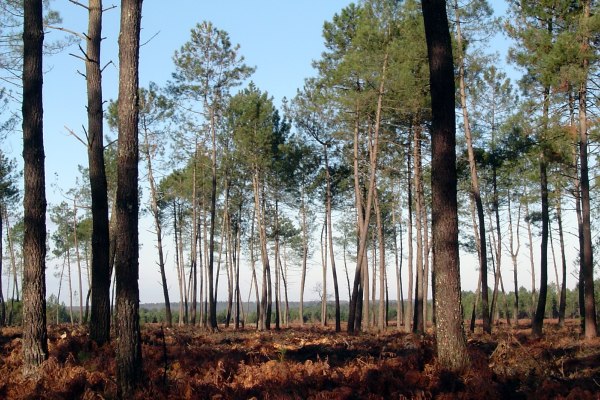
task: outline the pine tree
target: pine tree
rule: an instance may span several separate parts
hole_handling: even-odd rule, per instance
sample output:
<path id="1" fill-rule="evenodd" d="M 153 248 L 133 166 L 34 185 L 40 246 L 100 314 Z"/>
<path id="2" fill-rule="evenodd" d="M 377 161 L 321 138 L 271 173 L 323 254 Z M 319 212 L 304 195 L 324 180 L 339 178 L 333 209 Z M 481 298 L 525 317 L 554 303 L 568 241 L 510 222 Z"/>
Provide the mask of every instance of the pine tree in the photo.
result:
<path id="1" fill-rule="evenodd" d="M 23 291 L 23 370 L 26 375 L 34 373 L 37 368 L 48 356 L 48 350 L 46 320 L 46 296 L 45 268 L 46 246 L 46 212 L 43 123 L 42 87 L 43 83 L 42 54 L 44 36 L 42 12 L 42 0 L 24 0 L 23 58 L 23 101 L 22 105 L 24 176 L 25 181 L 24 206 L 25 233 L 23 246 L 24 264 Z"/>
<path id="2" fill-rule="evenodd" d="M 444 0 L 423 0 L 422 5 L 427 43 L 431 85 L 432 119 L 431 135 L 432 143 L 432 207 L 433 259 L 435 275 L 436 329 L 436 340 L 438 359 L 443 368 L 453 371 L 463 371 L 469 364 L 469 360 L 464 333 L 460 292 L 460 275 L 458 245 L 457 189 L 455 143 L 455 93 L 452 49 Z"/>
<path id="3" fill-rule="evenodd" d="M 117 384 L 119 397 L 131 398 L 136 387 L 141 383 L 142 369 L 141 336 L 139 322 L 139 248 L 138 225 L 139 208 L 138 191 L 138 160 L 139 76 L 138 78 L 142 0 L 121 0 L 121 31 L 119 37 L 119 147 L 116 208 L 116 260 L 115 264 L 116 278 L 116 307 L 117 319 L 116 330 L 119 340 L 116 347 L 117 369 Z"/>

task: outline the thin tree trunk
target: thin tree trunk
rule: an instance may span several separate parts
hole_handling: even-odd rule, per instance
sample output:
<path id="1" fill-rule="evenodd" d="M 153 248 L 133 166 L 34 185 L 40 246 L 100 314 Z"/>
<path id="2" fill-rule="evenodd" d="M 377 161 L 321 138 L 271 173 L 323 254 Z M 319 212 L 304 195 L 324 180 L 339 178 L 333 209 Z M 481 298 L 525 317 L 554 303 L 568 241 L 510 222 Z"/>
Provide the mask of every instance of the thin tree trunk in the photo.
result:
<path id="1" fill-rule="evenodd" d="M 507 196 L 509 225 L 509 250 L 511 255 L 513 266 L 514 298 L 513 310 L 514 324 L 518 329 L 519 309 L 519 302 L 518 269 L 518 264 L 517 259 L 520 248 L 520 238 L 519 234 L 520 222 L 521 206 L 519 204 L 517 220 L 516 235 L 513 234 L 513 228 L 511 206 L 511 195 L 509 192 Z M 517 244 L 515 250 L 514 243 L 514 237 L 515 235 Z"/>
<path id="2" fill-rule="evenodd" d="M 331 179 L 329 169 L 328 144 L 324 144 L 324 148 L 326 175 L 326 218 L 328 237 L 330 260 L 333 278 L 335 305 L 335 328 L 336 332 L 341 332 L 341 318 L 339 294 L 339 290 L 333 243 L 332 211 Z"/>
<path id="3" fill-rule="evenodd" d="M 87 111 L 88 115 L 88 159 L 92 206 L 92 282 L 91 286 L 92 298 L 92 306 L 90 322 L 90 338 L 100 345 L 110 340 L 110 273 L 111 269 L 109 253 L 110 245 L 108 211 L 108 193 L 105 169 L 103 131 L 102 67 L 100 63 L 102 19 L 102 0 L 90 0 L 87 8 L 89 17 L 86 56 L 86 77 L 88 97 Z"/>
<path id="4" fill-rule="evenodd" d="M 384 298 L 385 290 L 385 252 L 384 229 L 381 214 L 381 209 L 379 203 L 379 196 L 377 188 L 375 188 L 374 204 L 377 223 L 377 232 L 379 247 L 379 289 L 380 293 L 378 315 L 378 321 L 377 325 L 380 332 L 385 331 L 385 323 L 387 319 L 385 317 L 385 296 Z"/>
<path id="5" fill-rule="evenodd" d="M 401 330 L 401 326 L 404 319 L 404 303 L 402 281 L 401 273 L 402 273 L 403 248 L 402 241 L 402 216 L 400 216 L 400 221 L 396 222 L 396 208 L 393 206 L 392 211 L 393 236 L 395 265 L 397 295 L 396 320 L 397 330 Z M 400 250 L 398 247 L 398 242 L 396 226 L 399 226 L 400 240 Z"/>
<path id="6" fill-rule="evenodd" d="M 359 324 L 357 320 L 361 320 L 361 316 L 356 315 L 360 313 L 359 305 L 359 295 L 362 295 L 362 285 L 363 269 L 362 265 L 364 253 L 363 243 L 361 242 L 362 234 L 362 228 L 364 224 L 363 205 L 362 197 L 360 188 L 359 167 L 359 133 L 360 129 L 359 112 L 359 106 L 357 102 L 355 113 L 353 147 L 353 166 L 355 203 L 357 223 L 357 263 L 354 276 L 352 292 L 350 300 L 347 329 L 348 333 L 354 333 Z"/>
<path id="7" fill-rule="evenodd" d="M 11 320 L 12 304 L 14 300 L 19 301 L 20 296 L 19 292 L 18 275 L 16 258 L 13 238 L 7 211 L 4 207 L 4 219 L 6 227 L 6 234 L 9 252 L 11 265 L 11 270 L 13 282 L 13 293 L 11 296 L 11 307 L 9 312 L 8 325 L 11 325 Z"/>
<path id="8" fill-rule="evenodd" d="M 167 327 L 172 327 L 172 316 L 168 289 L 166 276 L 162 238 L 162 223 L 160 217 L 160 211 L 158 205 L 158 197 L 152 164 L 152 160 L 150 150 L 150 145 L 148 135 L 148 131 L 144 128 L 144 143 L 143 150 L 145 153 L 148 176 L 148 180 L 150 188 L 150 208 L 153 218 L 156 231 L 157 243 L 156 247 L 158 252 L 158 264 L 161 277 L 161 283 L 163 290 L 163 294 L 165 305 L 165 315 Z"/>
<path id="9" fill-rule="evenodd" d="M 76 200 L 74 200 L 73 205 L 73 229 L 74 245 L 77 264 L 78 277 L 79 291 L 79 324 L 83 324 L 83 287 L 82 283 L 81 260 L 78 241 L 77 228 L 78 223 L 77 214 L 77 209 Z"/>
<path id="10" fill-rule="evenodd" d="M 478 225 L 477 218 L 475 200 L 473 193 L 471 191 L 471 195 L 469 196 L 470 202 L 470 210 L 473 228 L 473 233 L 475 241 L 478 257 L 480 257 L 482 244 L 480 238 L 480 233 Z M 475 297 L 474 304 L 471 315 L 470 327 L 470 331 L 474 333 L 476 319 L 477 309 L 480 292 L 482 281 L 482 271 L 481 266 L 479 269 L 478 284 Z"/>
<path id="11" fill-rule="evenodd" d="M 414 143 L 413 154 L 415 165 L 414 185 L 416 192 L 415 212 L 416 222 L 416 240 L 417 244 L 416 265 L 415 306 L 413 320 L 413 333 L 424 333 L 423 314 L 423 222 L 423 196 L 421 192 L 423 187 L 421 183 L 422 175 L 422 161 L 420 127 L 414 126 Z"/>
<path id="12" fill-rule="evenodd" d="M 347 282 L 348 295 L 348 299 L 350 302 L 351 296 L 351 289 L 348 270 L 347 259 L 347 250 L 346 245 L 347 241 L 345 236 L 344 238 L 343 243 L 343 258 L 345 274 Z"/>
<path id="13" fill-rule="evenodd" d="M 537 295 L 535 277 L 535 270 L 533 250 L 533 243 L 531 225 L 531 220 L 529 210 L 529 200 L 526 198 L 525 203 L 525 217 L 527 224 L 529 246 L 531 274 L 531 281 L 532 291 L 531 300 L 532 298 L 531 310 L 529 310 L 531 321 L 533 321 L 537 299 Z M 528 197 L 528 193 L 525 193 L 525 197 Z"/>
<path id="14" fill-rule="evenodd" d="M 198 143 L 196 139 L 193 163 L 192 180 L 192 217 L 191 225 L 192 225 L 190 253 L 190 269 L 188 283 L 188 297 L 191 301 L 191 308 L 189 312 L 189 321 L 193 326 L 196 322 L 197 300 L 197 273 L 198 255 L 199 233 L 199 217 L 198 213 L 199 203 L 198 185 L 197 181 L 198 169 Z"/>
<path id="15" fill-rule="evenodd" d="M 0 328 L 5 326 L 6 318 L 6 305 L 4 297 L 2 288 L 3 262 L 3 254 L 4 256 L 3 247 L 2 232 L 4 212 L 4 208 L 2 204 L 0 204 Z M 7 290 L 7 296 L 8 294 L 8 288 Z"/>
<path id="16" fill-rule="evenodd" d="M 423 229 L 424 233 L 423 238 L 424 239 L 423 244 L 424 255 L 423 260 L 424 260 L 423 275 L 423 320 L 424 332 L 426 331 L 428 318 L 428 292 L 429 284 L 430 266 L 429 257 L 430 251 L 429 230 L 429 226 L 427 213 L 427 209 L 425 201 L 423 201 L 423 206 L 422 210 L 423 214 Z M 422 185 L 424 180 L 421 180 Z M 436 292 L 432 291 L 433 295 Z M 435 323 L 435 316 L 433 319 Z M 424 190 L 421 191 L 424 193 Z M 433 273 L 435 272 L 431 271 Z"/>
<path id="17" fill-rule="evenodd" d="M 259 232 L 260 247 L 263 270 L 263 274 L 262 291 L 260 313 L 260 330 L 268 330 L 270 327 L 269 307 L 268 303 L 269 287 L 270 282 L 268 282 L 269 268 L 269 262 L 267 250 L 267 244 L 265 224 L 262 206 L 260 184 L 258 175 L 258 171 L 255 170 L 253 176 L 253 184 L 256 219 Z"/>
<path id="18" fill-rule="evenodd" d="M 566 287 L 567 267 L 565 251 L 565 245 L 563 228 L 562 219 L 562 213 L 561 200 L 559 199 L 557 210 L 557 221 L 559 233 L 559 238 L 561 253 L 561 260 L 562 282 L 560 290 L 559 322 L 558 323 L 561 328 L 564 325 L 566 309 Z"/>
<path id="19" fill-rule="evenodd" d="M 301 214 L 302 246 L 302 266 L 301 275 L 300 292 L 299 315 L 299 320 L 300 326 L 304 326 L 304 315 L 303 310 L 304 296 L 306 277 L 307 268 L 308 250 L 308 232 L 306 211 L 306 207 L 304 187 L 301 187 Z"/>
<path id="20" fill-rule="evenodd" d="M 585 339 L 591 339 L 597 337 L 596 307 L 595 305 L 594 282 L 593 274 L 594 270 L 590 211 L 590 192 L 588 158 L 588 130 L 587 107 L 587 77 L 589 69 L 589 58 L 584 58 L 582 67 L 586 77 L 580 85 L 579 92 L 579 145 L 580 167 L 581 199 L 581 204 L 583 231 L 583 260 L 582 267 L 584 282 L 584 300 L 585 304 L 584 327 Z M 583 1 L 583 15 L 584 23 L 588 22 L 590 18 L 590 0 Z M 590 39 L 587 33 L 583 37 L 582 47 L 586 51 L 590 46 Z"/>
<path id="21" fill-rule="evenodd" d="M 536 312 L 532 324 L 532 336 L 541 338 L 542 334 L 547 296 L 547 290 L 548 250 L 549 222 L 548 182 L 547 169 L 548 168 L 546 150 L 542 148 L 539 158 L 540 182 L 541 204 L 541 219 L 542 223 L 541 242 L 540 249 L 541 253 L 540 258 L 540 282 L 539 297 Z M 550 87 L 544 87 L 543 110 L 542 120 L 547 121 L 549 113 L 550 99 Z M 547 122 L 544 123 L 542 143 L 546 138 Z M 552 33 L 552 24 L 548 21 L 548 31 Z"/>
<path id="22" fill-rule="evenodd" d="M 458 54 L 458 74 L 460 90 L 460 97 L 466 143 L 467 143 L 467 148 L 471 181 L 471 192 L 476 204 L 479 232 L 479 240 L 481 241 L 479 255 L 479 265 L 481 270 L 482 286 L 482 308 L 483 328 L 486 333 L 491 333 L 491 325 L 489 307 L 487 275 L 488 274 L 485 220 L 476 164 L 472 141 L 472 136 L 470 128 L 470 122 L 467 105 L 467 99 L 465 79 L 464 54 L 462 54 L 463 44 L 459 13 L 458 1 L 454 0 L 456 34 Z"/>
<path id="23" fill-rule="evenodd" d="M 178 222 L 177 207 L 174 201 L 173 203 L 173 227 L 175 246 L 175 256 L 176 266 L 178 281 L 179 290 L 178 325 L 182 326 L 184 322 L 183 315 L 184 317 L 184 285 L 183 278 L 182 267 L 179 254 L 179 242 L 178 227 L 177 220 Z"/>
<path id="24" fill-rule="evenodd" d="M 275 329 L 280 331 L 280 289 L 279 284 L 280 286 L 279 263 L 280 255 L 279 250 L 280 252 L 279 227 L 279 212 L 278 201 L 276 198 L 275 203 L 275 239 L 274 259 L 275 279 Z"/>
<path id="25" fill-rule="evenodd" d="M 324 221 L 321 232 L 320 242 L 321 246 L 321 255 L 322 275 L 321 308 L 321 325 L 326 327 L 327 323 L 327 259 L 327 242 L 326 238 L 327 234 L 327 226 L 326 221 Z"/>
<path id="26" fill-rule="evenodd" d="M 479 272 L 478 283 L 475 296 L 473 307 L 471 315 L 470 326 L 469 328 L 472 333 L 475 331 L 476 319 L 477 310 L 478 306 L 478 302 L 480 297 L 481 285 L 482 280 L 481 275 L 481 269 Z"/>
<path id="27" fill-rule="evenodd" d="M 60 311 L 61 307 L 60 304 L 60 297 L 62 286 L 63 277 L 64 275 L 65 262 L 63 259 L 63 264 L 60 275 L 59 280 L 59 284 L 57 298 L 57 303 L 56 320 L 56 324 L 60 324 Z"/>
<path id="28" fill-rule="evenodd" d="M 550 220 L 549 225 L 549 239 L 552 257 L 553 264 L 555 275 L 555 279 L 556 285 L 555 289 L 556 291 L 557 299 L 560 303 L 560 283 L 559 279 L 557 261 L 556 254 L 554 246 L 554 241 L 552 233 L 552 224 Z M 560 304 L 557 305 L 560 307 Z M 554 318 L 554 315 L 551 317 Z"/>
<path id="29" fill-rule="evenodd" d="M 71 249 L 67 248 L 66 255 L 66 259 L 68 275 L 68 279 L 69 299 L 69 310 L 70 324 L 74 326 L 73 305 L 73 297 L 72 284 L 71 267 L 71 263 L 70 250 Z M 68 244 L 68 240 L 67 238 L 67 242 Z"/>
<path id="30" fill-rule="evenodd" d="M 408 221 L 407 225 L 408 243 L 408 278 L 407 309 L 404 318 L 405 332 L 408 333 L 412 332 L 411 324 L 413 317 L 413 239 L 413 214 L 412 177 L 412 172 L 413 170 L 411 160 L 410 138 L 409 140 L 408 148 L 406 152 L 407 156 L 407 189 Z"/>
<path id="31" fill-rule="evenodd" d="M 371 284 L 371 299 L 370 316 L 369 325 L 372 327 L 376 327 L 377 323 L 377 312 L 376 308 L 377 302 L 376 294 L 377 288 L 377 259 L 378 261 L 377 252 L 378 254 L 376 234 L 377 236 L 377 229 L 372 230 L 371 236 L 372 250 L 372 258 L 371 256 L 372 263 L 371 270 L 373 271 L 372 275 Z M 376 192 L 374 194 L 374 199 L 375 201 Z"/>
<path id="32" fill-rule="evenodd" d="M 282 277 L 284 286 L 285 306 L 285 324 L 288 329 L 290 325 L 290 313 L 288 295 L 288 288 L 287 281 L 288 273 L 286 248 L 284 245 L 284 253 L 283 257 L 284 261 L 283 265 L 280 264 L 282 271 Z"/>

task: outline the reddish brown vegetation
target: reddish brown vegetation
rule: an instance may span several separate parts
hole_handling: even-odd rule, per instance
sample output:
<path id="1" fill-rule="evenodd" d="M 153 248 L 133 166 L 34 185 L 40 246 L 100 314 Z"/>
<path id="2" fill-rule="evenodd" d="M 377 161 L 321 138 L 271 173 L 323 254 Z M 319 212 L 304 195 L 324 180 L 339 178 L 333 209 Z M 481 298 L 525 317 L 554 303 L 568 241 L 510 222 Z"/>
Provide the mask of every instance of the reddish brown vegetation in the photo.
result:
<path id="1" fill-rule="evenodd" d="M 142 331 L 145 383 L 136 396 L 141 399 L 249 398 L 280 399 L 388 399 L 392 398 L 441 399 L 539 399 L 554 398 L 577 399 L 597 399 L 600 392 L 600 340 L 580 341 L 576 321 L 561 330 L 549 323 L 543 340 L 530 340 L 530 329 L 511 330 L 503 327 L 497 328 L 493 336 L 478 334 L 470 336 L 468 347 L 473 367 L 463 375 L 456 376 L 440 370 L 436 363 L 431 335 L 421 338 L 401 333 L 348 335 L 318 328 L 293 329 L 260 333 L 249 330 L 238 332 L 227 330 L 214 334 L 187 327 L 164 330 L 159 325 L 147 325 Z M 5 327 L 0 334 L 0 399 L 104 399 L 116 397 L 114 345 L 99 347 L 89 343 L 85 329 L 62 325 L 49 328 L 49 360 L 44 363 L 37 380 L 24 379 L 21 374 L 21 330 Z"/>

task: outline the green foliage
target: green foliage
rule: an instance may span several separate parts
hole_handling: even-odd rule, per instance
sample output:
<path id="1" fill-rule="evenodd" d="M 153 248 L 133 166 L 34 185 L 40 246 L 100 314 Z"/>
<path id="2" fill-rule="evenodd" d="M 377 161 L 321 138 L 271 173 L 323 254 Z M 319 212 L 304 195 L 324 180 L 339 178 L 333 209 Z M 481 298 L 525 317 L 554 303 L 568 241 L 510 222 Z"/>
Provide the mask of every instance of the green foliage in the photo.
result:
<path id="1" fill-rule="evenodd" d="M 182 96 L 186 99 L 197 101 L 203 101 L 207 106 L 220 102 L 231 88 L 237 86 L 245 79 L 253 73 L 254 69 L 244 64 L 244 57 L 238 54 L 240 45 L 232 45 L 228 33 L 215 27 L 211 22 L 204 21 L 191 30 L 191 38 L 172 56 L 177 71 L 173 73 L 174 82 L 171 89 L 176 96 Z"/>
<path id="2" fill-rule="evenodd" d="M 53 294 L 46 300 L 46 319 L 49 324 L 60 323 L 66 323 L 71 322 L 70 316 L 67 308 L 64 303 L 59 303 L 57 297 Z"/>
<path id="3" fill-rule="evenodd" d="M 272 161 L 273 149 L 275 141 L 273 124 L 275 111 L 272 98 L 266 92 L 262 92 L 251 82 L 248 88 L 242 90 L 231 99 L 228 111 L 228 126 L 232 128 L 236 155 L 241 162 L 246 165 L 249 170 L 264 173 L 269 170 Z"/>
<path id="4" fill-rule="evenodd" d="M 10 207 L 15 203 L 19 201 L 18 179 L 20 178 L 21 174 L 17 169 L 16 161 L 9 159 L 0 149 L 0 212 L 3 207 Z"/>

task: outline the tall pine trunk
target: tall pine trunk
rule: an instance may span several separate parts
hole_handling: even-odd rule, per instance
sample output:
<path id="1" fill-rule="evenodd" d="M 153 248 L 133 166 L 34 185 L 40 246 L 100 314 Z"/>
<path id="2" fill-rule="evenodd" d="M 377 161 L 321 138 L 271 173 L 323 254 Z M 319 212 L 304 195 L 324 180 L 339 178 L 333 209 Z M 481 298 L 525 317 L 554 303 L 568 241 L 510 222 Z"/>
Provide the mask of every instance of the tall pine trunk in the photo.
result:
<path id="1" fill-rule="evenodd" d="M 125 398 L 131 398 L 137 386 L 141 383 L 142 371 L 141 337 L 139 322 L 139 248 L 138 225 L 139 212 L 138 195 L 138 162 L 139 78 L 138 74 L 142 0 L 121 0 L 121 30 L 119 36 L 119 150 L 117 180 L 117 196 L 116 207 L 117 229 L 116 262 L 117 335 L 119 339 L 116 347 L 118 396 Z"/>
<path id="2" fill-rule="evenodd" d="M 158 205 L 158 196 L 154 177 L 154 173 L 147 130 L 144 130 L 144 150 L 148 175 L 148 180 L 150 188 L 150 208 L 153 218 L 156 231 L 157 242 L 156 246 L 158 253 L 158 262 L 161 279 L 161 283 L 163 290 L 163 296 L 165 304 L 165 315 L 167 327 L 172 327 L 172 317 L 165 267 L 164 254 L 162 240 L 162 224 L 160 216 L 160 211 Z"/>
<path id="3" fill-rule="evenodd" d="M 535 314 L 532 323 L 532 335 L 535 337 L 542 337 L 547 295 L 548 267 L 548 249 L 549 227 L 549 212 L 548 189 L 548 164 L 546 150 L 542 148 L 539 158 L 540 183 L 541 205 L 541 218 L 542 226 L 540 250 L 541 250 L 540 259 L 540 278 L 539 297 Z M 544 87 L 543 109 L 543 113 L 542 117 L 544 121 L 542 137 L 542 142 L 546 140 L 547 120 L 549 116 L 550 94 L 550 86 Z M 552 24 L 548 21 L 548 30 L 552 33 Z"/>
<path id="4" fill-rule="evenodd" d="M 433 259 L 436 311 L 436 342 L 438 361 L 444 369 L 457 372 L 465 370 L 469 364 L 469 360 L 463 328 L 461 300 L 458 237 L 458 222 L 455 123 L 455 92 L 452 48 L 446 12 L 446 2 L 441 0 L 423 0 L 422 4 L 428 52 L 432 108 L 431 142 L 432 146 L 432 177 L 431 181 L 432 193 L 432 223 Z"/>
<path id="5" fill-rule="evenodd" d="M 508 207 L 508 212 L 507 210 L 509 221 L 509 249 L 513 265 L 514 296 L 513 313 L 514 324 L 518 329 L 519 309 L 519 297 L 518 274 L 518 264 L 517 260 L 520 249 L 520 238 L 519 234 L 521 206 L 519 205 L 516 227 L 516 234 L 513 230 L 513 225 L 511 207 L 511 195 L 509 192 L 507 197 Z M 514 243 L 514 239 L 516 236 L 516 249 Z"/>
<path id="6" fill-rule="evenodd" d="M 109 251 L 110 245 L 108 211 L 108 192 L 105 168 L 103 134 L 102 68 L 100 64 L 102 19 L 102 0 L 90 0 L 88 7 L 88 27 L 86 57 L 86 77 L 88 96 L 88 159 L 91 194 L 92 224 L 92 262 L 91 297 L 90 338 L 100 344 L 110 341 L 110 268 Z"/>
<path id="7" fill-rule="evenodd" d="M 34 374 L 37 368 L 48 356 L 46 320 L 46 293 L 45 270 L 46 246 L 46 209 L 44 151 L 43 134 L 43 111 L 42 92 L 43 80 L 42 53 L 44 36 L 42 12 L 42 0 L 24 0 L 23 59 L 23 93 L 22 116 L 24 173 L 24 198 L 23 202 L 24 216 L 23 260 L 24 264 L 23 279 L 23 371 L 25 375 Z"/>
<path id="8" fill-rule="evenodd" d="M 412 325 L 413 303 L 413 244 L 413 211 L 412 180 L 411 150 L 410 145 L 411 141 L 409 137 L 409 145 L 406 153 L 407 155 L 407 199 L 408 211 L 407 209 L 408 217 L 407 225 L 408 245 L 408 281 L 407 304 L 407 308 L 404 317 L 404 329 L 406 333 L 412 332 L 411 323 Z"/>
<path id="9" fill-rule="evenodd" d="M 335 302 L 335 328 L 336 332 L 341 332 L 341 316 L 340 309 L 339 290 L 333 243 L 332 211 L 331 179 L 329 170 L 328 143 L 324 144 L 324 145 L 324 150 L 326 174 L 326 210 L 327 218 L 326 216 L 328 245 L 333 279 Z"/>
<path id="10" fill-rule="evenodd" d="M 588 128 L 587 105 L 587 82 L 589 66 L 589 59 L 584 57 L 582 68 L 585 75 L 585 79 L 581 82 L 579 90 L 579 134 L 580 177 L 581 189 L 581 204 L 583 231 L 583 260 L 582 267 L 584 282 L 584 300 L 585 304 L 584 331 L 586 339 L 591 339 L 597 337 L 597 329 L 593 274 L 594 270 L 591 227 L 590 210 L 590 192 L 588 158 Z M 590 0 L 582 1 L 583 5 L 583 23 L 588 25 L 590 17 Z M 590 29 L 585 25 L 586 32 L 583 36 L 582 50 L 588 51 L 590 44 L 587 29 Z"/>
<path id="11" fill-rule="evenodd" d="M 477 214 L 478 222 L 480 246 L 479 247 L 479 264 L 481 272 L 482 300 L 482 315 L 484 332 L 491 333 L 491 326 L 489 306 L 487 277 L 488 273 L 485 220 L 478 175 L 472 141 L 472 136 L 470 126 L 470 122 L 467 105 L 467 99 L 465 79 L 465 75 L 464 56 L 462 52 L 463 44 L 459 14 L 458 1 L 454 0 L 456 34 L 458 54 L 458 76 L 460 92 L 460 101 L 463 119 L 464 130 L 467 147 L 469 166 L 471 181 L 471 192 L 475 202 Z"/>
<path id="12" fill-rule="evenodd" d="M 414 181 L 414 187 L 416 191 L 415 212 L 416 224 L 415 228 L 416 232 L 416 262 L 415 266 L 416 270 L 416 275 L 413 322 L 413 333 L 424 333 L 423 312 L 423 306 L 424 302 L 423 295 L 423 255 L 424 251 L 423 246 L 423 197 L 422 191 L 423 185 L 421 184 L 422 176 L 422 152 L 421 127 L 415 124 L 414 128 L 414 143 L 413 154 L 415 166 Z"/>
<path id="13" fill-rule="evenodd" d="M 565 251 L 565 246 L 563 226 L 562 219 L 562 210 L 561 201 L 559 200 L 557 208 L 557 221 L 559 234 L 559 238 L 561 253 L 561 263 L 562 281 L 560 289 L 560 298 L 559 315 L 559 319 L 558 323 L 561 328 L 564 324 L 565 320 L 566 306 L 566 287 L 567 267 Z"/>

